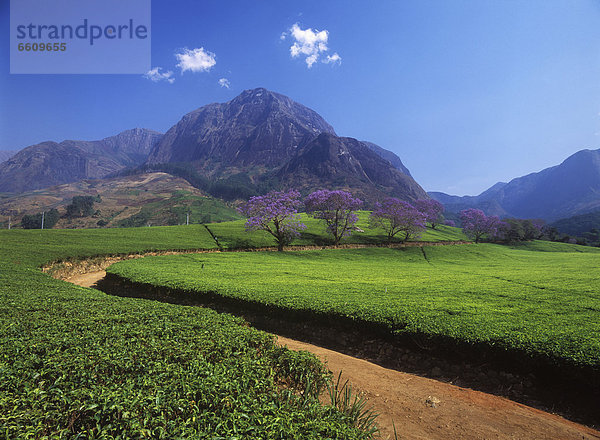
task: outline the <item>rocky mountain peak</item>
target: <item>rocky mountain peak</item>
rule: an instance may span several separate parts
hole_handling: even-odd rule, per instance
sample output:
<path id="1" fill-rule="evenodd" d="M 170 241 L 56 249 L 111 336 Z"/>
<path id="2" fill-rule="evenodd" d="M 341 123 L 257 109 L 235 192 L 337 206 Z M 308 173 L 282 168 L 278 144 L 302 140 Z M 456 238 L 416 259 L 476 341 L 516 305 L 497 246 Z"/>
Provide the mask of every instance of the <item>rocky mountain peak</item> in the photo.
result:
<path id="1" fill-rule="evenodd" d="M 231 168 L 258 166 L 274 167 L 291 158 L 296 151 L 322 132 L 335 133 L 334 129 L 317 113 L 285 96 L 262 88 L 258 88 L 245 91 L 229 102 L 204 106 L 186 115 L 166 133 L 163 139 L 151 153 L 148 160 L 149 164 L 172 162 L 192 162 L 199 169 L 208 174 L 217 174 Z"/>

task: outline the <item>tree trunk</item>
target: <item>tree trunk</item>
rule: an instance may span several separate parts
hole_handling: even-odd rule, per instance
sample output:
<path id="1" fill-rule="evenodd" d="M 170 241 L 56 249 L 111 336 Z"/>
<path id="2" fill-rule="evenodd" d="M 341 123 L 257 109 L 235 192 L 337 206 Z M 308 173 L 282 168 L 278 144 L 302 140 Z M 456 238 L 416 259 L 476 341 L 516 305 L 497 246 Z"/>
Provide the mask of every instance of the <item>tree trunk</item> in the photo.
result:
<path id="1" fill-rule="evenodd" d="M 278 242 L 278 249 L 276 249 L 280 252 L 283 252 L 284 248 L 283 242 Z"/>
<path id="2" fill-rule="evenodd" d="M 336 234 L 334 234 L 334 244 L 336 247 L 339 243 L 341 239 L 341 236 L 339 236 Z"/>

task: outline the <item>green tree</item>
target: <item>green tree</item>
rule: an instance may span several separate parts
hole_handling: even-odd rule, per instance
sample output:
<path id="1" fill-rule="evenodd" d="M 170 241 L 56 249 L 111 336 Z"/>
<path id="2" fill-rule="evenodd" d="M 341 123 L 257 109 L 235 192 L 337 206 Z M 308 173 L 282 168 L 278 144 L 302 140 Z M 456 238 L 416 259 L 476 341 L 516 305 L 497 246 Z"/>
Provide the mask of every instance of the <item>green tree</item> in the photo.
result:
<path id="1" fill-rule="evenodd" d="M 43 219 L 43 225 L 44 229 L 50 229 L 54 227 L 59 220 L 60 216 L 57 210 L 53 208 L 47 212 L 30 215 L 24 215 L 21 221 L 21 224 L 24 229 L 42 229 L 42 217 Z"/>
<path id="2" fill-rule="evenodd" d="M 92 215 L 94 212 L 94 208 L 93 206 L 95 202 L 100 202 L 101 200 L 100 196 L 74 196 L 71 204 L 66 206 L 66 213 L 67 217 L 71 218 L 78 217 L 86 217 Z"/>

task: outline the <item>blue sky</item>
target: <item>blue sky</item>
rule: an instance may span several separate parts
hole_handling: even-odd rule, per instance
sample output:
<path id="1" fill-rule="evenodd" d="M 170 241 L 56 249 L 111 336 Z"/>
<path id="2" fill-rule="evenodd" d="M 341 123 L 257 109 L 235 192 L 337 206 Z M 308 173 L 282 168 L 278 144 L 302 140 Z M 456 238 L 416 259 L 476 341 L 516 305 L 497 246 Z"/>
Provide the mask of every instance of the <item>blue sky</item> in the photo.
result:
<path id="1" fill-rule="evenodd" d="M 504 181 L 557 164 L 579 149 L 600 147 L 600 2 L 591 0 L 353 1 L 234 1 L 152 0 L 152 67 L 162 67 L 159 73 L 174 72 L 167 80 L 153 81 L 140 75 L 9 75 L 9 0 L 0 0 L 0 25 L 4 36 L 0 48 L 0 149 L 17 149 L 46 140 L 99 139 L 136 126 L 165 131 L 186 113 L 207 103 L 228 101 L 247 88 L 263 87 L 280 92 L 317 111 L 342 135 L 371 141 L 397 153 L 424 189 L 460 194 L 477 194 L 498 181 Z M 327 31 L 326 47 L 309 69 L 305 54 L 292 57 L 290 49 L 294 42 L 303 47 L 290 31 L 295 23 L 300 31 Z M 194 58 L 199 52 L 187 52 L 198 63 L 196 69 L 181 71 L 184 64 L 175 56 L 201 47 L 209 59 Z M 229 82 L 229 89 L 218 83 L 223 77 Z"/>

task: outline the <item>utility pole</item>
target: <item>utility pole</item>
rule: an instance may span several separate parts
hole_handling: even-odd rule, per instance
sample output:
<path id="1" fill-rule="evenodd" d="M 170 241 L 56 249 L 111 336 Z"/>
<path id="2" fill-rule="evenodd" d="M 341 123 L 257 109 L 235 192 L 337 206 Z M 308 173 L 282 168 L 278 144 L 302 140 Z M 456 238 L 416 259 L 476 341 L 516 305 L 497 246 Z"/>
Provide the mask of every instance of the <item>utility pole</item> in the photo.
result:
<path id="1" fill-rule="evenodd" d="M 189 225 L 189 210 L 186 214 L 186 225 Z"/>
<path id="2" fill-rule="evenodd" d="M 13 216 L 9 215 L 8 222 L 8 230 L 12 229 L 11 228 L 11 221 L 12 217 Z"/>
<path id="3" fill-rule="evenodd" d="M 42 230 L 44 229 L 44 225 L 45 211 L 43 211 L 42 214 L 41 224 L 41 228 Z"/>

